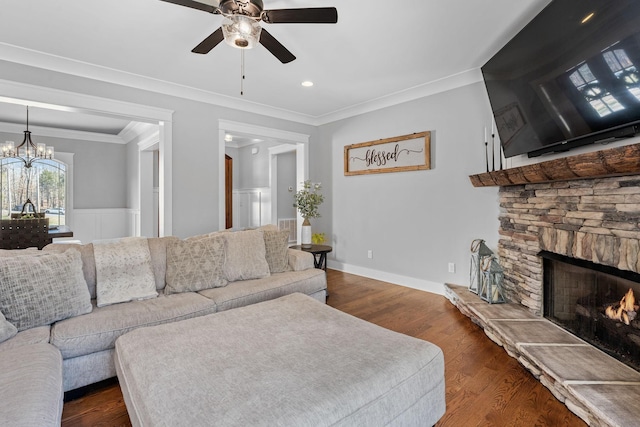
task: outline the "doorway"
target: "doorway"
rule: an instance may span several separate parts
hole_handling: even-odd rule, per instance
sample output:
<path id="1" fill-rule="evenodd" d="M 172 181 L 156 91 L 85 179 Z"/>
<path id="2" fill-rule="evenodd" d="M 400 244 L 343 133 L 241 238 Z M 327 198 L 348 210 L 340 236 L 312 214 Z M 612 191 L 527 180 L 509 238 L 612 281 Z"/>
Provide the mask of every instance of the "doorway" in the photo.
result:
<path id="1" fill-rule="evenodd" d="M 309 162 L 308 153 L 309 135 L 252 125 L 244 123 L 223 120 L 219 120 L 219 168 L 220 172 L 219 179 L 219 228 L 223 229 L 226 225 L 227 212 L 226 205 L 226 169 L 225 165 L 226 159 L 225 145 L 224 141 L 227 134 L 232 134 L 237 133 L 263 140 L 278 141 L 279 145 L 284 145 L 295 151 L 296 173 L 296 187 L 301 185 L 308 177 L 308 170 Z M 261 215 L 267 215 L 268 219 L 263 222 L 277 225 L 277 215 L 272 214 L 271 208 L 266 212 L 262 212 Z M 302 220 L 298 217 L 298 230 L 297 234 L 299 239 Z M 267 186 L 271 187 L 271 181 Z"/>
<path id="2" fill-rule="evenodd" d="M 225 229 L 231 229 L 233 226 L 233 159 L 229 155 L 225 154 Z"/>

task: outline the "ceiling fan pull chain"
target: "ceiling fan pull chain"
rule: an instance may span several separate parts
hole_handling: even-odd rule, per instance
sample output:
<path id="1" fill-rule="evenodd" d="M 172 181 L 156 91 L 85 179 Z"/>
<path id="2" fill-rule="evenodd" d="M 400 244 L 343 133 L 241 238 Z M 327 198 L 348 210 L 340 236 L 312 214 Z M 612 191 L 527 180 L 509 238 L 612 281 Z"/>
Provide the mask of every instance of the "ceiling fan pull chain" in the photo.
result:
<path id="1" fill-rule="evenodd" d="M 245 50 L 241 48 L 241 91 L 240 93 L 242 97 L 244 94 L 244 90 L 245 70 Z"/>

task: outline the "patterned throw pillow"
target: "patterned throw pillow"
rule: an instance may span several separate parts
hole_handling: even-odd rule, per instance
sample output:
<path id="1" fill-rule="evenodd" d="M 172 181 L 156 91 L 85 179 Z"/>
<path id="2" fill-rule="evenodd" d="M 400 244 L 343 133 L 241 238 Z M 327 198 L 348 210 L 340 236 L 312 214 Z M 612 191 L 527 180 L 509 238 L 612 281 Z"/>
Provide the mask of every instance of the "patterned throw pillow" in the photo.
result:
<path id="1" fill-rule="evenodd" d="M 227 282 L 223 270 L 225 258 L 225 239 L 220 235 L 206 238 L 191 240 L 176 240 L 169 243 L 167 247 L 167 264 L 165 294 L 199 291 L 205 289 L 225 286 Z"/>
<path id="2" fill-rule="evenodd" d="M 265 257 L 271 273 L 279 273 L 291 270 L 288 261 L 288 250 L 289 230 L 284 230 L 280 231 L 276 230 L 267 230 L 262 231 L 264 239 L 266 253 Z"/>
<path id="3" fill-rule="evenodd" d="M 12 324 L 7 321 L 4 315 L 0 311 L 0 343 L 5 341 L 11 338 L 17 334 L 17 328 Z"/>
<path id="4" fill-rule="evenodd" d="M 59 320 L 91 312 L 92 308 L 88 287 L 83 275 L 81 256 L 79 251 L 71 249 L 61 254 L 53 254 L 0 258 L 0 310 L 9 322 L 16 326 L 19 331 L 50 324 Z"/>
<path id="5" fill-rule="evenodd" d="M 240 280 L 257 279 L 270 276 L 269 266 L 266 260 L 265 253 L 265 243 L 261 232 L 256 230 L 248 230 L 242 231 L 223 233 L 226 243 L 226 258 L 224 266 L 224 273 L 228 281 L 232 282 Z"/>
<path id="6" fill-rule="evenodd" d="M 94 253 L 96 265 L 96 284 L 97 306 L 102 307 L 111 304 L 153 298 L 157 297 L 156 285 L 151 265 L 151 257 L 148 243 L 146 238 L 138 237 L 132 237 L 111 241 L 94 243 Z"/>

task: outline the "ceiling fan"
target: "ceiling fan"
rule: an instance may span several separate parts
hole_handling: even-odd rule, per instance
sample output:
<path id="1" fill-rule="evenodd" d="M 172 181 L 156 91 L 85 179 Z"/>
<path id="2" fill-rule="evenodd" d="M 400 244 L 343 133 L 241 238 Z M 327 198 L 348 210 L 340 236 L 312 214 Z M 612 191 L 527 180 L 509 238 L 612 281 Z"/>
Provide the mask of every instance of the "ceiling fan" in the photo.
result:
<path id="1" fill-rule="evenodd" d="M 258 42 L 283 63 L 289 63 L 297 58 L 267 31 L 260 26 L 260 21 L 271 24 L 282 23 L 337 23 L 337 10 L 333 7 L 282 9 L 264 10 L 263 0 L 161 0 L 180 5 L 223 16 L 225 19 L 220 27 L 194 48 L 192 52 L 202 54 L 206 54 L 224 40 L 228 44 L 239 49 L 248 49 L 254 47 Z"/>

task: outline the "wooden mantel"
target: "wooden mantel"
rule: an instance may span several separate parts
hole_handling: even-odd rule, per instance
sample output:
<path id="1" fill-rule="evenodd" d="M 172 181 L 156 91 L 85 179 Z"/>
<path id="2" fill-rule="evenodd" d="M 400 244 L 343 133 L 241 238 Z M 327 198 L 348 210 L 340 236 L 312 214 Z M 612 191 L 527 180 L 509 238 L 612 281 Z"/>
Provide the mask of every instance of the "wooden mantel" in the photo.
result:
<path id="1" fill-rule="evenodd" d="M 524 166 L 473 175 L 469 177 L 474 187 L 503 186 L 570 180 L 576 179 L 605 177 L 640 174 L 640 143 L 567 157 Z"/>

